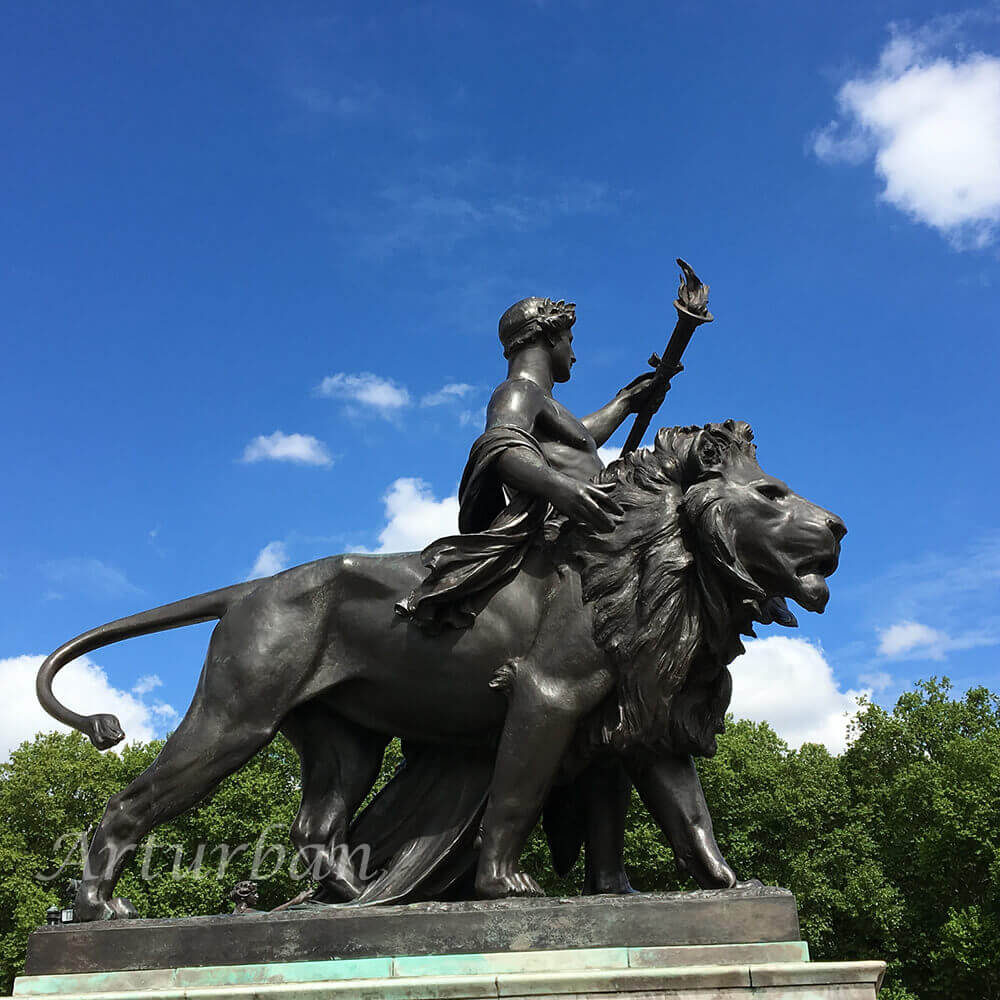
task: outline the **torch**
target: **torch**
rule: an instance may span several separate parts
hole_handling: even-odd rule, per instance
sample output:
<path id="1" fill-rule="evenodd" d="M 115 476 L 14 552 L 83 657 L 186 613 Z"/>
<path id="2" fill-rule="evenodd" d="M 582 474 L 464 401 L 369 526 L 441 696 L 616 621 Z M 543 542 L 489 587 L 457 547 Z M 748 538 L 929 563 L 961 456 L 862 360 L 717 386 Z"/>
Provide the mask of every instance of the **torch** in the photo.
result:
<path id="1" fill-rule="evenodd" d="M 709 286 L 702 283 L 693 270 L 684 260 L 677 258 L 677 263 L 682 272 L 677 297 L 673 303 L 678 315 L 678 320 L 662 356 L 653 354 L 649 361 L 656 369 L 646 401 L 638 413 L 622 451 L 623 456 L 637 449 L 653 417 L 660 407 L 670 386 L 671 378 L 681 369 L 680 360 L 696 328 L 705 323 L 712 322 L 714 318 L 707 308 Z"/>

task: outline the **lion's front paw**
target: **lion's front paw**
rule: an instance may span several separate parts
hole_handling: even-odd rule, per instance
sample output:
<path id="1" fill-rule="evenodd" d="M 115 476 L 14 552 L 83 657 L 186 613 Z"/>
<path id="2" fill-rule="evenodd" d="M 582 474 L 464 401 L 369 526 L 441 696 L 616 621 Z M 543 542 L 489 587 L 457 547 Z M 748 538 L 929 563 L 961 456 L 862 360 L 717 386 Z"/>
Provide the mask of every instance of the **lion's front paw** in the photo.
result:
<path id="1" fill-rule="evenodd" d="M 140 914 L 128 898 L 118 897 L 112 897 L 107 900 L 102 900 L 95 893 L 85 888 L 78 892 L 74 902 L 73 911 L 75 921 L 84 922 L 103 920 L 130 919 L 138 918 Z"/>
<path id="2" fill-rule="evenodd" d="M 476 880 L 476 887 L 477 893 L 481 898 L 494 899 L 513 897 L 531 897 L 544 896 L 544 892 L 535 880 L 528 874 L 516 871 L 507 874 L 483 875 L 478 876 Z"/>

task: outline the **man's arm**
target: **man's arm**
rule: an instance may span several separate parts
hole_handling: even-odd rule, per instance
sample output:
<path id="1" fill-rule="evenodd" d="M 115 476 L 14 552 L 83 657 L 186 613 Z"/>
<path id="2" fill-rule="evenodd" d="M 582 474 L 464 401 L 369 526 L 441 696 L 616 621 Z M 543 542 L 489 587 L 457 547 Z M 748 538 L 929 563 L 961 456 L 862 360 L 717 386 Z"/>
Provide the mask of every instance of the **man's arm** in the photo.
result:
<path id="1" fill-rule="evenodd" d="M 584 417 L 581 421 L 594 439 L 598 447 L 604 444 L 634 409 L 629 402 L 620 392 L 610 401 L 592 414 Z"/>
<path id="2" fill-rule="evenodd" d="M 541 497 L 568 517 L 601 531 L 610 530 L 623 511 L 608 494 L 610 487 L 596 485 L 572 479 L 548 465 L 543 458 L 526 447 L 510 447 L 497 461 L 497 471 L 503 483 L 513 491 Z M 487 410 L 486 430 L 502 427 L 514 427 L 533 435 L 537 418 L 549 401 L 541 388 L 529 380 L 518 379 L 505 382 L 495 391 Z"/>
<path id="3" fill-rule="evenodd" d="M 598 446 L 603 445 L 630 414 L 638 412 L 642 407 L 646 396 L 651 388 L 656 372 L 648 372 L 639 376 L 619 391 L 611 401 L 593 413 L 583 418 L 582 422 L 593 437 Z M 674 375 L 684 368 L 680 365 Z"/>

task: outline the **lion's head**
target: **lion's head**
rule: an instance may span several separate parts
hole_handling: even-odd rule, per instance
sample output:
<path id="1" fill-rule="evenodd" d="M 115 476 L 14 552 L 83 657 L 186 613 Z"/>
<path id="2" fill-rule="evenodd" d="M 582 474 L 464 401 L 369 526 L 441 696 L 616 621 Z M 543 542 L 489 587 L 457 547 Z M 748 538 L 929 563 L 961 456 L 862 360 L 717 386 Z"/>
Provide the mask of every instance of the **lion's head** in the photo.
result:
<path id="1" fill-rule="evenodd" d="M 614 496 L 626 513 L 612 533 L 582 537 L 582 528 L 573 530 L 585 601 L 592 606 L 595 638 L 616 663 L 620 675 L 617 702 L 602 720 L 603 739 L 620 746 L 664 745 L 675 752 L 712 754 L 732 690 L 727 665 L 743 651 L 740 634 L 753 635 L 753 622 L 796 624 L 784 602 L 789 597 L 809 611 L 823 612 L 830 594 L 825 579 L 836 570 L 845 525 L 837 516 L 803 498 L 758 466 L 751 428 L 746 423 L 730 421 L 698 427 L 663 428 L 652 447 L 611 463 L 600 479 L 615 486 Z"/>

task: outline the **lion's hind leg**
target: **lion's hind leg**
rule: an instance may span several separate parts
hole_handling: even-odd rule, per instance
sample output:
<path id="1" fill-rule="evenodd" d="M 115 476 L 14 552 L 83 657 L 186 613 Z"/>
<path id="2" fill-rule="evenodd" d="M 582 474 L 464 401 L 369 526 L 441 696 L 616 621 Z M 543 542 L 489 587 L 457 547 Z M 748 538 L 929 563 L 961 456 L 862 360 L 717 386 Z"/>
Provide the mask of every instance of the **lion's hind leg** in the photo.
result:
<path id="1" fill-rule="evenodd" d="M 74 909 L 77 920 L 105 919 L 136 915 L 126 901 L 113 899 L 112 892 L 127 858 L 136 848 L 139 841 L 157 826 L 173 818 L 201 801 L 227 776 L 242 766 L 273 737 L 276 728 L 249 724 L 244 720 L 225 715 L 206 717 L 202 715 L 191 722 L 189 715 L 167 742 L 156 760 L 126 788 L 112 797 L 92 841 Z"/>
<path id="2" fill-rule="evenodd" d="M 122 791 L 112 796 L 92 840 L 74 907 L 76 920 L 112 919 L 137 915 L 129 903 L 112 895 L 125 863 L 142 838 L 159 825 L 189 809 L 211 793 L 224 778 L 240 768 L 275 736 L 281 704 L 272 701 L 266 708 L 262 702 L 247 704 L 239 698 L 238 684 L 225 698 L 207 695 L 201 682 L 193 704 L 154 762 Z"/>
<path id="3" fill-rule="evenodd" d="M 313 703 L 295 709 L 281 728 L 301 757 L 302 795 L 300 808 L 290 834 L 303 862 L 321 887 L 321 898 L 325 901 L 349 901 L 356 898 L 365 888 L 364 872 L 357 869 L 347 841 L 348 826 L 377 778 L 388 739 L 341 718 L 320 704 Z"/>

